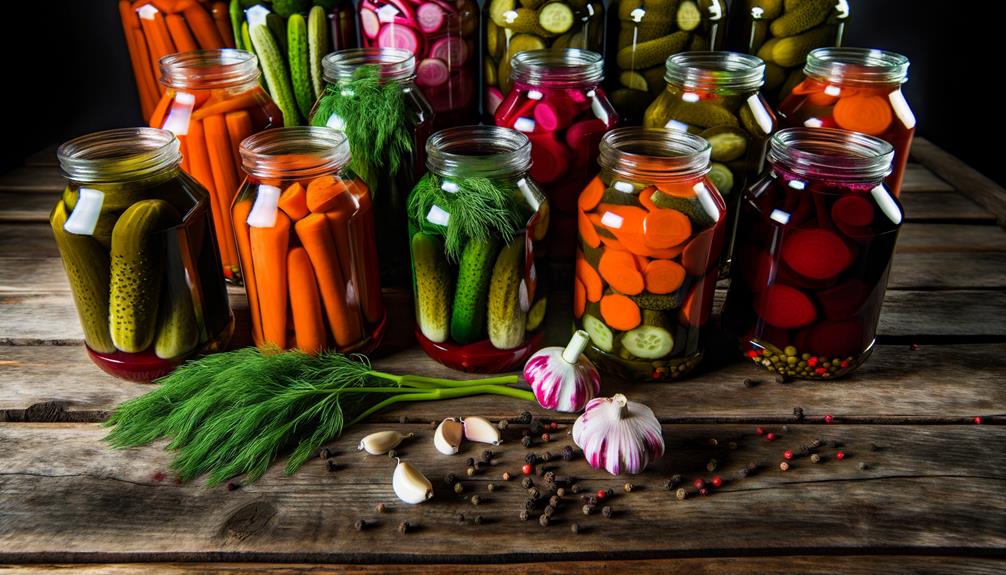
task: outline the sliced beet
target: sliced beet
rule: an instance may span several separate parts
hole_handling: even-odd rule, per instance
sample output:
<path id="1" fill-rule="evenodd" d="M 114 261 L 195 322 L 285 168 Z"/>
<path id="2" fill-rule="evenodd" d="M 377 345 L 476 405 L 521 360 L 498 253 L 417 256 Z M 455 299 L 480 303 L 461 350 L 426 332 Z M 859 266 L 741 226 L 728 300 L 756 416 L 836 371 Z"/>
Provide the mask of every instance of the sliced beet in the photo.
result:
<path id="1" fill-rule="evenodd" d="M 815 320 L 817 313 L 813 303 L 809 297 L 801 291 L 783 284 L 775 284 L 766 288 L 756 299 L 756 312 L 766 323 L 782 329 L 789 329 L 802 327 L 811 323 Z"/>
<path id="2" fill-rule="evenodd" d="M 565 136 L 565 141 L 577 156 L 589 158 L 598 156 L 599 151 L 599 145 L 602 138 L 607 129 L 606 125 L 598 119 L 588 119 L 573 123 L 567 130 Z"/>
<path id="3" fill-rule="evenodd" d="M 407 50 L 414 54 L 420 53 L 422 49 L 422 37 L 417 30 L 408 25 L 395 23 L 383 24 L 378 34 L 377 41 L 378 48 L 399 48 Z"/>
<path id="4" fill-rule="evenodd" d="M 494 86 L 492 87 L 488 87 L 486 91 L 486 102 L 485 100 L 486 111 L 490 114 L 496 115 L 495 114 L 499 106 L 503 100 L 503 95 L 500 89 Z M 497 125 L 502 125 L 498 121 Z"/>
<path id="5" fill-rule="evenodd" d="M 410 3 L 405 0 L 387 0 L 386 3 L 389 3 L 395 6 L 400 12 L 402 17 L 414 23 L 416 22 L 416 12 Z"/>
<path id="6" fill-rule="evenodd" d="M 530 174 L 533 180 L 541 184 L 546 184 L 556 181 L 567 173 L 570 158 L 566 147 L 555 139 L 552 134 L 528 134 L 531 141 L 531 151 L 532 163 Z"/>
<path id="7" fill-rule="evenodd" d="M 859 313 L 869 297 L 871 292 L 870 287 L 864 282 L 858 279 L 851 279 L 833 287 L 819 291 L 816 295 L 826 318 L 833 320 L 842 320 L 847 319 Z"/>
<path id="8" fill-rule="evenodd" d="M 448 81 L 450 74 L 449 69 L 444 61 L 434 58 L 426 58 L 419 62 L 416 69 L 416 83 L 421 87 L 435 87 L 443 85 Z"/>
<path id="9" fill-rule="evenodd" d="M 360 16 L 361 27 L 366 37 L 370 39 L 377 38 L 381 25 L 377 14 L 375 10 L 371 8 L 368 2 L 361 3 Z"/>
<path id="10" fill-rule="evenodd" d="M 568 100 L 556 98 L 550 98 L 538 102 L 534 109 L 534 118 L 538 126 L 547 131 L 556 131 L 564 129 L 570 126 L 578 112 L 577 110 Z"/>
<path id="11" fill-rule="evenodd" d="M 447 15 L 441 6 L 432 2 L 428 2 L 420 5 L 416 10 L 416 18 L 420 29 L 424 32 L 429 34 L 437 32 L 444 27 L 447 19 Z M 435 57 L 439 57 L 434 54 L 430 54 Z"/>
<path id="12" fill-rule="evenodd" d="M 535 101 L 527 98 L 525 93 L 516 91 L 511 91 L 511 93 L 499 103 L 495 109 L 495 123 L 499 126 L 513 129 L 519 118 L 528 118 L 536 103 Z M 488 95 L 491 95 L 494 88 L 490 88 Z"/>
<path id="13" fill-rule="evenodd" d="M 448 67 L 452 69 L 461 67 L 468 59 L 471 53 L 468 46 L 464 40 L 456 36 L 449 35 L 436 40 L 431 46 L 429 52 L 430 57 L 437 58 L 447 63 Z M 420 23 L 422 26 L 422 6 L 420 9 Z"/>
<path id="14" fill-rule="evenodd" d="M 784 241 L 782 248 L 782 257 L 786 264 L 796 273 L 812 280 L 826 280 L 836 277 L 850 266 L 853 260 L 853 253 L 838 235 L 830 231 L 822 229 L 798 229 L 789 233 Z"/>
<path id="15" fill-rule="evenodd" d="M 858 356 L 868 347 L 871 342 L 867 340 L 867 334 L 862 323 L 854 319 L 849 320 L 821 323 L 800 332 L 796 337 L 795 344 L 800 351 L 814 355 L 834 359 L 841 359 Z"/>

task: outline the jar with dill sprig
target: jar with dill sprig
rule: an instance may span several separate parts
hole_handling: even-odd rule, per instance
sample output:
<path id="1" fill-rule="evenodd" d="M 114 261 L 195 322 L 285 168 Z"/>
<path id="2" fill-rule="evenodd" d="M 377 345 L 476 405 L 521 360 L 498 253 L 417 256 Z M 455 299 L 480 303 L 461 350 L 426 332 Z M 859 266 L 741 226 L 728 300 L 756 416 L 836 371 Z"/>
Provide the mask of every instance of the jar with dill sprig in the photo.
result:
<path id="1" fill-rule="evenodd" d="M 426 143 L 428 173 L 417 183 L 408 200 L 409 228 L 417 324 L 416 337 L 427 354 L 448 367 L 471 372 L 496 372 L 513 370 L 541 345 L 548 292 L 542 281 L 541 258 L 548 227 L 548 206 L 544 195 L 528 175 L 531 162 L 529 137 L 512 129 L 488 126 L 463 126 L 435 132 Z"/>
<path id="2" fill-rule="evenodd" d="M 406 203 L 409 192 L 426 170 L 424 145 L 432 130 L 433 110 L 415 84 L 416 58 L 406 50 L 363 48 L 337 51 L 324 57 L 323 64 L 326 87 L 311 113 L 311 125 L 329 127 L 345 133 L 349 142 L 352 158 L 349 168 L 368 186 L 373 202 L 377 247 L 380 255 L 381 283 L 384 288 L 408 289 L 410 271 L 408 247 Z"/>

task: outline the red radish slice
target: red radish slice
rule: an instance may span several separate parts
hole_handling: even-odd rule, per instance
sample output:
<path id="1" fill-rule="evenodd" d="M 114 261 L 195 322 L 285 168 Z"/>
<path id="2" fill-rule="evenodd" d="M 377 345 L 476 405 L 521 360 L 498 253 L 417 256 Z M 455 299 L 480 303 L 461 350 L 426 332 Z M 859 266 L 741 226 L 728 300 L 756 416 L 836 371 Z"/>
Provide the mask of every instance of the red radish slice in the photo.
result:
<path id="1" fill-rule="evenodd" d="M 435 41 L 430 48 L 429 56 L 444 61 L 449 67 L 453 69 L 461 67 L 468 59 L 470 52 L 465 42 L 461 39 L 455 36 L 446 36 Z M 422 19 L 423 7 L 421 7 L 419 13 L 421 27 L 423 26 Z"/>
<path id="2" fill-rule="evenodd" d="M 566 142 L 576 154 L 589 157 L 596 156 L 599 152 L 599 145 L 602 138 L 607 129 L 604 123 L 597 119 L 588 119 L 571 124 L 566 132 L 565 138 Z"/>
<path id="3" fill-rule="evenodd" d="M 569 126 L 572 122 L 578 111 L 568 102 L 557 98 L 539 102 L 534 109 L 534 118 L 538 126 L 547 131 L 555 131 L 563 129 Z"/>
<path id="4" fill-rule="evenodd" d="M 446 21 L 446 15 L 443 9 L 436 3 L 429 2 L 421 5 L 417 8 L 416 13 L 417 21 L 421 30 L 427 33 L 434 33 L 440 30 L 444 25 Z M 433 57 L 440 57 L 435 55 Z"/>
<path id="5" fill-rule="evenodd" d="M 372 39 L 377 38 L 381 25 L 377 13 L 365 5 L 361 5 L 360 16 L 360 20 L 362 29 L 367 38 Z"/>
<path id="6" fill-rule="evenodd" d="M 532 163 L 530 174 L 533 180 L 542 184 L 553 182 L 566 174 L 569 163 L 569 154 L 566 148 L 550 134 L 528 134 L 532 146 L 531 151 Z"/>
<path id="7" fill-rule="evenodd" d="M 422 87 L 433 87 L 442 85 L 446 83 L 450 75 L 447 65 L 441 60 L 434 58 L 428 58 L 421 61 L 416 68 L 416 84 Z"/>
<path id="8" fill-rule="evenodd" d="M 786 264 L 796 273 L 813 280 L 827 280 L 840 274 L 852 264 L 853 256 L 852 252 L 839 236 L 832 232 L 822 229 L 799 229 L 789 234 L 782 246 L 782 257 Z"/>
<path id="9" fill-rule="evenodd" d="M 785 329 L 800 328 L 813 322 L 817 315 L 816 310 L 813 303 L 807 295 L 797 289 L 781 284 L 775 284 L 768 287 L 761 293 L 756 302 L 756 312 L 768 324 Z"/>
<path id="10" fill-rule="evenodd" d="M 422 39 L 418 31 L 407 25 L 395 24 L 386 24 L 380 28 L 377 40 L 378 47 L 383 48 L 399 48 L 407 50 L 414 54 L 420 53 L 422 46 Z"/>

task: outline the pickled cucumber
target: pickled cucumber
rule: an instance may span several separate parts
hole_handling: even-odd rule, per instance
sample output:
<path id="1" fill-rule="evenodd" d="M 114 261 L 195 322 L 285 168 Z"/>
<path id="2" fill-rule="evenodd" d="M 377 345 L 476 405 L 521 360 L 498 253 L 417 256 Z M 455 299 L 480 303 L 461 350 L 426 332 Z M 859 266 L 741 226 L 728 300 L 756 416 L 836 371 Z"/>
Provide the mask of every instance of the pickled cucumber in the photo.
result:
<path id="1" fill-rule="evenodd" d="M 506 27 L 508 23 L 507 20 L 506 13 L 515 10 L 516 6 L 514 0 L 491 0 L 489 7 L 489 15 L 492 22 L 499 27 Z"/>
<path id="2" fill-rule="evenodd" d="M 650 198 L 653 204 L 659 208 L 675 210 L 687 216 L 696 228 L 702 228 L 710 226 L 716 223 L 715 218 L 706 213 L 699 202 L 666 194 L 656 189 L 652 194 Z"/>
<path id="3" fill-rule="evenodd" d="M 734 179 L 733 172 L 726 165 L 716 162 L 712 162 L 708 176 L 717 190 L 721 195 L 726 196 L 730 194 L 734 185 Z"/>
<path id="4" fill-rule="evenodd" d="M 674 346 L 674 339 L 670 332 L 662 327 L 643 325 L 625 333 L 621 340 L 622 347 L 636 357 L 643 359 L 658 359 L 670 353 Z"/>
<path id="5" fill-rule="evenodd" d="M 533 304 L 527 315 L 526 327 L 526 331 L 530 332 L 538 329 L 541 325 L 547 309 L 547 298 L 542 297 Z"/>
<path id="6" fill-rule="evenodd" d="M 758 138 L 762 139 L 767 138 L 768 134 L 766 134 L 758 123 L 750 109 L 747 105 L 743 105 L 740 110 L 739 116 L 742 127 L 749 133 Z"/>
<path id="7" fill-rule="evenodd" d="M 747 149 L 747 134 L 739 128 L 734 126 L 721 126 L 705 130 L 699 135 L 708 141 L 711 147 L 711 159 L 715 162 L 730 162 L 743 156 Z"/>
<path id="8" fill-rule="evenodd" d="M 809 30 L 825 21 L 835 5 L 835 0 L 805 0 L 773 21 L 770 27 L 772 35 L 778 37 L 790 37 Z"/>
<path id="9" fill-rule="evenodd" d="M 645 312 L 649 310 L 657 312 L 662 312 L 680 308 L 685 290 L 680 289 L 670 294 L 641 294 L 632 296 L 628 296 Z"/>
<path id="10" fill-rule="evenodd" d="M 539 12 L 528 8 L 519 8 L 514 11 L 515 16 L 512 15 L 508 22 L 507 27 L 512 33 L 528 33 L 540 36 L 545 36 L 549 34 L 539 23 Z"/>
<path id="11" fill-rule="evenodd" d="M 781 66 L 792 67 L 801 65 L 805 62 L 807 54 L 815 48 L 826 44 L 834 32 L 827 26 L 820 26 L 798 35 L 770 40 L 766 45 L 773 44 L 771 52 L 771 60 Z"/>
<path id="12" fill-rule="evenodd" d="M 452 283 L 442 241 L 439 237 L 422 232 L 418 232 L 412 237 L 411 246 L 415 284 L 417 320 L 421 333 L 430 341 L 439 343 L 447 340 L 450 326 L 450 301 L 453 291 Z"/>
<path id="13" fill-rule="evenodd" d="M 526 326 L 526 312 L 521 309 L 519 294 L 523 273 L 524 236 L 518 236 L 500 251 L 492 271 L 489 290 L 488 319 L 487 325 L 490 341 L 496 349 L 514 349 L 524 342 Z"/>
<path id="14" fill-rule="evenodd" d="M 729 111 L 717 104 L 709 101 L 690 102 L 676 101 L 671 105 L 668 117 L 688 125 L 708 129 L 722 126 L 739 127 L 739 120 Z"/>
<path id="15" fill-rule="evenodd" d="M 785 81 L 786 75 L 786 70 L 774 62 L 765 61 L 765 78 L 764 89 L 768 91 L 777 88 Z"/>
<path id="16" fill-rule="evenodd" d="M 598 348 L 606 352 L 612 352 L 614 345 L 614 335 L 610 328 L 599 319 L 589 313 L 584 315 L 581 321 L 584 329 L 588 334 L 592 343 Z"/>
<path id="17" fill-rule="evenodd" d="M 636 21 L 635 11 L 643 6 L 642 0 L 619 0 L 617 7 L 617 12 L 619 20 L 631 22 Z"/>
<path id="18" fill-rule="evenodd" d="M 465 247 L 461 257 L 451 316 L 451 337 L 456 343 L 467 344 L 479 340 L 484 333 L 486 312 L 486 302 L 491 271 L 498 249 L 498 242 L 491 240 L 471 240 Z"/>
<path id="19" fill-rule="evenodd" d="M 167 266 L 166 283 L 154 347 L 155 354 L 162 359 L 174 359 L 183 357 L 193 351 L 199 342 L 199 330 L 191 290 L 185 279 L 185 268 L 180 260 Z"/>
<path id="20" fill-rule="evenodd" d="M 679 29 L 685 31 L 692 31 L 699 27 L 702 20 L 702 16 L 698 6 L 693 0 L 684 0 L 678 8 L 676 15 L 676 22 Z"/>
<path id="21" fill-rule="evenodd" d="M 682 50 L 687 44 L 689 37 L 689 33 L 681 30 L 658 39 L 640 43 L 633 48 L 632 46 L 624 48 L 617 53 L 617 65 L 623 69 L 646 68 L 663 64 L 669 56 Z"/>
<path id="22" fill-rule="evenodd" d="M 633 71 L 623 71 L 619 76 L 619 81 L 621 85 L 632 90 L 648 92 L 649 87 L 646 79 L 640 73 Z"/>

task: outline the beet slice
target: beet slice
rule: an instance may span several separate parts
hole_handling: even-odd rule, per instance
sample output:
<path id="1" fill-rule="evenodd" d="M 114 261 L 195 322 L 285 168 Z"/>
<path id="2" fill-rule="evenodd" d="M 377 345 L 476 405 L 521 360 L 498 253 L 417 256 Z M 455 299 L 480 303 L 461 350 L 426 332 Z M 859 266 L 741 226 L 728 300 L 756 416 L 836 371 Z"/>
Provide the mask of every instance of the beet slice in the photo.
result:
<path id="1" fill-rule="evenodd" d="M 783 284 L 775 284 L 768 287 L 756 298 L 756 312 L 765 322 L 778 328 L 789 329 L 803 327 L 813 322 L 816 318 L 817 313 L 813 303 L 809 297 L 801 291 Z"/>
<path id="2" fill-rule="evenodd" d="M 824 322 L 799 332 L 795 339 L 795 344 L 800 352 L 833 359 L 837 358 L 842 359 L 859 355 L 865 350 L 870 342 L 866 341 L 867 335 L 862 322 L 854 319 L 844 321 Z"/>
<path id="3" fill-rule="evenodd" d="M 440 86 L 446 83 L 451 75 L 448 66 L 441 60 L 434 58 L 426 58 L 419 63 L 416 69 L 416 84 L 422 87 L 433 87 Z"/>
<path id="4" fill-rule="evenodd" d="M 446 23 L 447 19 L 447 14 L 441 6 L 432 2 L 427 2 L 419 6 L 416 10 L 416 19 L 420 29 L 427 34 L 432 34 L 442 29 Z M 432 57 L 441 57 L 431 53 Z"/>
<path id="5" fill-rule="evenodd" d="M 580 156 L 589 158 L 592 157 L 596 158 L 599 153 L 599 145 L 604 134 L 607 130 L 607 126 L 598 119 L 589 119 L 576 122 L 570 125 L 565 134 L 565 140 L 574 153 Z"/>
<path id="6" fill-rule="evenodd" d="M 453 69 L 461 67 L 469 58 L 470 52 L 465 41 L 458 37 L 449 35 L 436 40 L 431 46 L 429 52 L 430 57 L 437 58 L 445 62 L 449 67 Z M 420 10 L 420 19 L 422 16 L 422 7 Z M 421 19 L 419 24 L 423 25 Z"/>
<path id="7" fill-rule="evenodd" d="M 409 25 L 394 23 L 390 23 L 382 26 L 378 34 L 377 41 L 378 48 L 399 48 L 407 50 L 414 54 L 421 54 L 422 44 L 422 38 L 419 32 Z"/>
<path id="8" fill-rule="evenodd" d="M 853 253 L 840 237 L 834 233 L 823 229 L 800 229 L 789 233 L 782 246 L 782 257 L 786 264 L 796 273 L 812 280 L 827 280 L 835 277 L 847 269 L 853 262 Z"/>
<path id="9" fill-rule="evenodd" d="M 379 18 L 375 10 L 370 7 L 369 3 L 365 2 L 361 4 L 360 13 L 360 17 L 361 27 L 366 37 L 370 39 L 376 39 L 381 27 Z"/>
<path id="10" fill-rule="evenodd" d="M 528 134 L 531 141 L 531 149 L 532 165 L 530 171 L 531 178 L 542 185 L 556 181 L 567 173 L 570 159 L 569 153 L 564 145 L 556 140 L 552 134 Z"/>
<path id="11" fill-rule="evenodd" d="M 868 226 L 873 222 L 874 214 L 874 209 L 872 203 L 864 197 L 857 195 L 848 195 L 839 199 L 832 205 L 831 212 L 832 219 L 837 223 L 841 222 L 853 227 L 863 227 Z"/>
<path id="12" fill-rule="evenodd" d="M 570 126 L 577 113 L 576 109 L 568 100 L 557 98 L 549 98 L 541 101 L 535 106 L 533 116 L 538 126 L 547 131 L 556 131 L 564 129 Z"/>
<path id="13" fill-rule="evenodd" d="M 871 289 L 866 283 L 858 279 L 851 279 L 836 286 L 820 291 L 816 295 L 825 317 L 831 320 L 845 320 L 859 313 L 871 294 Z"/>

